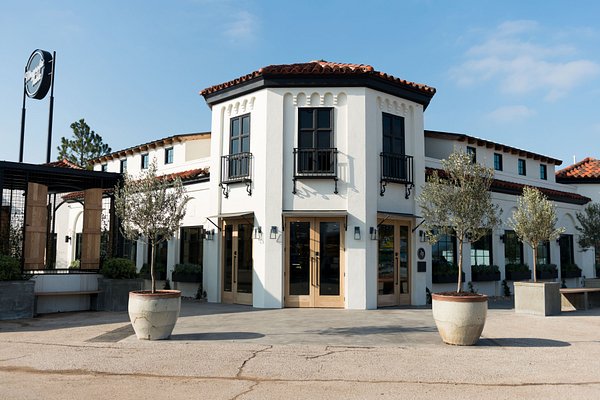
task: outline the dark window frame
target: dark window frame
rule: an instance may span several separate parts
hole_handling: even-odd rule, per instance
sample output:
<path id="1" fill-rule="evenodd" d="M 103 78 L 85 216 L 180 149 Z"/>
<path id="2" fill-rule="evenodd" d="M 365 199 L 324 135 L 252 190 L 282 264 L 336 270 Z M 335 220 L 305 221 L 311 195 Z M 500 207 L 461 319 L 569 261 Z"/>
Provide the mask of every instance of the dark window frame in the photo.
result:
<path id="1" fill-rule="evenodd" d="M 467 154 L 471 156 L 471 163 L 476 163 L 477 161 L 477 150 L 476 148 L 471 146 L 467 146 L 466 149 Z"/>
<path id="2" fill-rule="evenodd" d="M 149 163 L 149 154 L 147 153 L 143 154 L 141 154 L 141 161 L 140 166 L 142 170 L 148 169 Z"/>
<path id="3" fill-rule="evenodd" d="M 526 160 L 524 159 L 518 159 L 518 175 L 522 176 L 526 176 L 527 172 L 526 164 Z"/>
<path id="4" fill-rule="evenodd" d="M 184 226 L 180 228 L 180 250 L 179 259 L 181 264 L 192 264 L 203 265 L 204 245 L 203 235 L 204 233 L 204 227 L 201 225 L 197 226 Z M 195 260 L 196 257 L 190 257 L 191 249 L 193 246 L 189 245 L 191 241 L 189 235 L 193 234 L 197 234 L 197 239 L 194 243 L 198 244 L 198 254 L 196 254 L 198 260 Z"/>
<path id="5" fill-rule="evenodd" d="M 540 179 L 545 180 L 549 179 L 548 178 L 547 171 L 547 165 L 543 164 L 540 164 Z"/>
<path id="6" fill-rule="evenodd" d="M 120 173 L 122 174 L 127 172 L 127 159 L 121 159 L 120 162 Z"/>
<path id="7" fill-rule="evenodd" d="M 549 240 L 544 242 L 540 243 L 536 249 L 537 254 L 536 261 L 538 265 L 543 264 L 552 264 L 551 257 L 550 244 Z M 541 258 L 545 258 L 545 262 L 540 262 Z M 547 254 L 542 254 L 545 253 Z"/>
<path id="8" fill-rule="evenodd" d="M 562 267 L 565 263 L 570 264 L 574 264 L 575 253 L 574 244 L 574 239 L 572 234 L 562 234 L 559 238 L 560 258 L 560 262 Z M 569 252 L 568 253 L 565 258 L 565 252 Z"/>
<path id="9" fill-rule="evenodd" d="M 382 148 L 384 153 L 396 155 L 406 155 L 406 126 L 404 117 L 389 113 L 382 112 Z M 396 138 L 394 130 L 395 125 L 396 126 L 400 126 L 400 131 L 399 133 L 401 138 L 400 151 L 396 150 L 395 142 Z M 390 132 L 386 134 L 385 127 L 385 122 L 386 118 L 390 120 Z M 386 138 L 389 138 L 390 143 L 389 148 L 386 148 Z M 394 124 L 398 123 L 397 125 Z"/>
<path id="10" fill-rule="evenodd" d="M 511 230 L 504 230 L 504 250 L 505 264 L 524 264 L 524 247 L 522 242 L 518 238 L 515 231 Z M 509 259 L 507 255 L 507 250 L 510 250 L 511 241 L 515 241 L 511 244 L 517 244 L 518 248 L 516 252 L 518 253 L 519 260 L 513 259 Z"/>
<path id="11" fill-rule="evenodd" d="M 230 122 L 229 127 L 230 127 L 229 136 L 229 154 L 250 153 L 251 129 L 251 113 L 245 114 L 230 118 Z M 246 134 L 243 133 L 243 121 L 246 117 L 248 120 L 248 133 Z M 234 135 L 233 129 L 234 121 L 239 121 L 239 131 L 237 135 Z M 238 151 L 233 152 L 233 146 L 234 140 L 239 140 Z M 248 137 L 248 149 L 242 149 L 243 145 L 243 139 Z"/>
<path id="12" fill-rule="evenodd" d="M 455 266 L 458 265 L 457 254 L 458 256 L 457 245 L 457 241 L 455 236 L 447 234 L 442 234 L 437 242 L 431 246 L 432 256 L 432 263 L 438 263 L 441 261 L 445 261 Z M 454 260 L 449 260 L 444 256 L 443 252 L 448 250 L 448 247 L 451 247 L 451 255 Z M 444 260 L 441 260 L 443 256 Z M 443 248 L 441 245 L 444 244 Z"/>
<path id="13" fill-rule="evenodd" d="M 297 147 L 300 149 L 316 149 L 321 148 L 318 144 L 319 132 L 324 132 L 329 131 L 329 144 L 326 148 L 335 148 L 334 121 L 334 107 L 298 107 L 298 124 Z M 320 111 L 325 111 L 325 110 L 329 111 L 329 126 L 326 128 L 319 128 L 318 123 L 318 116 Z M 309 110 L 313 112 L 312 119 L 312 127 L 303 127 L 301 113 Z M 302 146 L 301 135 L 312 131 L 312 146 Z"/>
<path id="14" fill-rule="evenodd" d="M 493 256 L 493 236 L 491 232 L 490 232 L 471 244 L 470 254 L 471 264 L 472 266 L 477 265 L 494 265 Z M 483 245 L 481 244 L 489 246 L 488 247 L 484 247 L 479 248 L 475 246 Z M 489 252 L 485 255 L 485 251 Z M 477 261 L 481 259 L 482 262 Z M 485 260 L 487 257 L 487 263 Z"/>
<path id="15" fill-rule="evenodd" d="M 174 162 L 174 147 L 170 146 L 172 147 L 165 148 L 164 159 L 164 165 L 171 164 Z"/>
<path id="16" fill-rule="evenodd" d="M 502 154 L 498 153 L 494 153 L 494 169 L 498 171 L 503 171 L 503 159 Z"/>
<path id="17" fill-rule="evenodd" d="M 101 171 L 103 172 L 107 172 L 108 170 L 108 166 L 105 162 L 104 164 L 101 164 Z"/>

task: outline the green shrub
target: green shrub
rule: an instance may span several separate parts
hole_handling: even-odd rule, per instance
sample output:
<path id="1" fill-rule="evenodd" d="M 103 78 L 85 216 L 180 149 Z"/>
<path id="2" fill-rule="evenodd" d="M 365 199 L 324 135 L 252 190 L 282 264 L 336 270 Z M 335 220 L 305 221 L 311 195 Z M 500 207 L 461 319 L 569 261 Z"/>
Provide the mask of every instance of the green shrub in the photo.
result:
<path id="1" fill-rule="evenodd" d="M 471 268 L 472 272 L 477 273 L 485 274 L 486 273 L 494 273 L 499 272 L 499 267 L 496 265 L 472 265 Z"/>
<path id="2" fill-rule="evenodd" d="M 508 263 L 510 264 L 506 264 L 505 269 L 506 267 L 506 272 L 512 272 L 510 273 L 519 272 L 526 272 L 530 271 L 529 266 L 526 264 L 512 264 Z"/>
<path id="3" fill-rule="evenodd" d="M 446 261 L 434 261 L 432 264 L 432 274 L 435 275 L 448 275 L 457 274 L 458 272 L 458 266 Z"/>
<path id="4" fill-rule="evenodd" d="M 76 259 L 72 261 L 69 266 L 69 269 L 80 269 L 80 260 L 78 259 Z"/>
<path id="5" fill-rule="evenodd" d="M 544 272 L 548 273 L 557 272 L 557 266 L 554 264 L 538 264 L 536 268 L 536 270 L 538 273 L 542 273 Z"/>
<path id="6" fill-rule="evenodd" d="M 197 264 L 192 264 L 187 263 L 183 264 L 176 264 L 174 267 L 174 272 L 177 273 L 200 274 L 202 274 L 202 266 Z"/>
<path id="7" fill-rule="evenodd" d="M 112 279 L 129 279 L 136 278 L 137 274 L 135 264 L 131 260 L 124 258 L 110 258 L 105 260 L 101 269 L 100 272 L 105 278 Z"/>
<path id="8" fill-rule="evenodd" d="M 0 255 L 0 281 L 4 281 L 21 280 L 23 279 L 21 272 L 20 264 L 18 260 L 12 257 L 4 255 Z"/>
<path id="9" fill-rule="evenodd" d="M 576 263 L 567 263 L 562 265 L 561 266 L 561 271 L 566 272 L 572 272 L 570 271 L 577 272 L 577 271 L 581 272 L 581 270 Z"/>
<path id="10" fill-rule="evenodd" d="M 144 263 L 140 271 L 140 274 L 150 274 L 150 264 L 148 263 Z M 155 264 L 155 273 L 166 273 L 166 265 L 161 265 Z"/>

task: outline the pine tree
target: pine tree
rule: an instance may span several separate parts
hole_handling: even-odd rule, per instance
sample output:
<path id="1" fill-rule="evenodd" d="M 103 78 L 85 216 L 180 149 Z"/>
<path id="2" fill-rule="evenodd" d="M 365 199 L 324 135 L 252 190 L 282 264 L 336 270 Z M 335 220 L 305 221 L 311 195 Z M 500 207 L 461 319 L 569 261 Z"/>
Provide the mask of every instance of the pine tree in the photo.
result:
<path id="1" fill-rule="evenodd" d="M 88 163 L 91 160 L 111 152 L 111 148 L 105 143 L 100 135 L 91 130 L 83 118 L 78 121 L 72 123 L 70 127 L 73 131 L 73 139 L 61 138 L 61 145 L 57 147 L 58 153 L 58 160 L 66 159 L 71 162 L 85 169 L 90 169 L 93 167 Z"/>

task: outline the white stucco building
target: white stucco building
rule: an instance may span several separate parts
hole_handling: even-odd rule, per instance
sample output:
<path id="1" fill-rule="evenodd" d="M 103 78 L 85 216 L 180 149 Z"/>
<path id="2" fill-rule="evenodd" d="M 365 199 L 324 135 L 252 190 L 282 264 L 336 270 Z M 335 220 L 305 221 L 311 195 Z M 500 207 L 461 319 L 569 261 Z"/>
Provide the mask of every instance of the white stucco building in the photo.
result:
<path id="1" fill-rule="evenodd" d="M 474 154 L 477 161 L 496 169 L 493 198 L 503 209 L 503 222 L 511 215 L 524 184 L 541 188 L 557 206 L 560 224 L 566 227 L 565 237 L 539 250 L 545 263 L 577 263 L 585 276 L 593 276 L 593 252 L 578 252 L 574 216 L 591 199 L 577 192 L 577 186 L 555 182 L 554 168 L 562 161 L 468 135 L 424 130 L 424 113 L 435 92 L 433 88 L 399 79 L 377 71 L 372 66 L 315 61 L 307 63 L 269 66 L 228 82 L 201 91 L 213 114 L 209 133 L 178 135 L 112 153 L 94 161 L 94 169 L 135 174 L 156 158 L 160 174 L 179 174 L 192 197 L 182 230 L 159 252 L 170 273 L 174 264 L 186 262 L 202 263 L 208 301 L 241 303 L 266 308 L 295 307 L 334 307 L 354 309 L 370 309 L 390 305 L 425 305 L 427 291 L 451 290 L 452 284 L 434 283 L 433 263 L 456 261 L 456 247 L 450 238 L 433 247 L 426 243 L 419 225 L 422 221 L 415 199 L 430 170 L 441 167 L 439 162 L 459 146 Z M 480 292 L 500 296 L 506 263 L 528 263 L 532 252 L 514 241 L 508 227 L 502 226 L 485 239 L 465 249 L 465 281 L 472 281 L 471 264 L 498 264 L 500 279 L 473 284 Z M 138 269 L 147 261 L 147 250 L 141 242 L 133 247 L 121 240 L 118 250 L 136 259 Z M 76 237 L 78 230 L 78 203 L 70 203 L 63 213 L 69 236 Z M 57 250 L 64 265 L 76 257 L 76 240 L 60 243 Z M 579 280 L 570 277 L 569 286 L 578 286 Z"/>

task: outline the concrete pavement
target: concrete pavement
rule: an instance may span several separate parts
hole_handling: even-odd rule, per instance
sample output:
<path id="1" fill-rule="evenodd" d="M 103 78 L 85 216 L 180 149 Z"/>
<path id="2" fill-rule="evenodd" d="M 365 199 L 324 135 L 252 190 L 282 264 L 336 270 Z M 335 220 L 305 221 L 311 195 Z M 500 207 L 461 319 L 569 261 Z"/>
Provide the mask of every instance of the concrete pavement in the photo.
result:
<path id="1" fill-rule="evenodd" d="M 48 315 L 30 320 L 0 321 L 0 399 L 123 399 L 164 396 L 175 399 L 428 399 L 464 397 L 494 399 L 532 398 L 547 399 L 575 397 L 582 399 L 600 399 L 600 309 L 567 313 L 551 317 L 516 315 L 512 309 L 490 309 L 482 340 L 474 347 L 456 347 L 443 344 L 439 338 L 429 309 L 384 309 L 367 311 L 314 309 L 259 310 L 249 307 L 184 301 L 181 314 L 171 340 L 150 342 L 136 340 L 125 313 L 87 312 Z"/>

